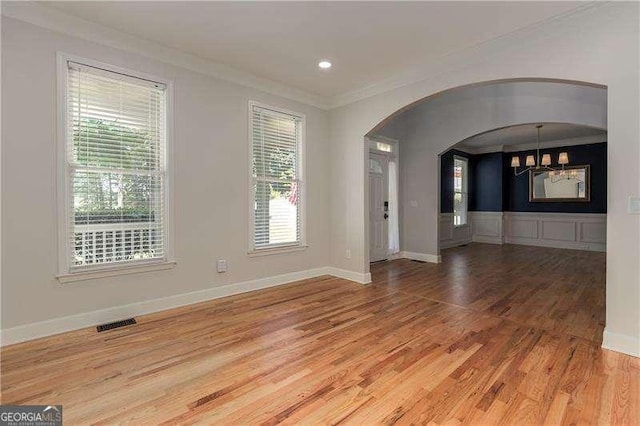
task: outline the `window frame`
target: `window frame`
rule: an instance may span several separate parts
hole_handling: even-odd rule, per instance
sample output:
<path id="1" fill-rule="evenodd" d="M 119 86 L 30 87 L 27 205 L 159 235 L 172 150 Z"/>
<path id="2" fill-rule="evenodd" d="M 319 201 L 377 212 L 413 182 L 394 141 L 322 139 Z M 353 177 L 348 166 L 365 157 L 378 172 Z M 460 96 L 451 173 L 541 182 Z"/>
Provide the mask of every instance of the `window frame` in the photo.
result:
<path id="1" fill-rule="evenodd" d="M 57 52 L 57 163 L 56 180 L 57 216 L 58 280 L 63 283 L 134 273 L 168 269 L 176 264 L 174 256 L 173 189 L 174 163 L 174 111 L 173 107 L 174 91 L 173 81 L 165 78 L 62 52 Z M 68 118 L 67 109 L 68 87 L 68 61 L 139 79 L 160 83 L 166 85 L 165 110 L 165 151 L 164 215 L 164 257 L 160 259 L 138 260 L 116 265 L 108 264 L 85 266 L 80 269 L 73 270 L 70 263 L 70 248 L 68 242 L 70 223 L 69 207 L 72 194 L 69 182 L 69 171 L 67 159 L 67 134 Z"/>
<path id="2" fill-rule="evenodd" d="M 306 189 L 306 120 L 305 114 L 266 104 L 251 99 L 248 103 L 247 115 L 248 129 L 248 168 L 247 172 L 248 178 L 248 204 L 247 208 L 248 214 L 248 248 L 247 253 L 250 257 L 286 253 L 304 250 L 308 247 L 306 237 L 306 202 L 307 198 Z M 300 139 L 298 143 L 298 186 L 299 196 L 298 200 L 300 211 L 299 229 L 300 241 L 295 243 L 286 243 L 261 247 L 255 247 L 255 214 L 254 207 L 255 197 L 253 167 L 253 111 L 254 107 L 266 109 L 282 114 L 295 117 L 300 120 Z"/>
<path id="3" fill-rule="evenodd" d="M 453 155 L 453 160 L 454 181 L 453 190 L 453 219 L 454 227 L 457 228 L 461 227 L 468 226 L 469 220 L 469 159 L 465 157 L 457 155 Z M 462 182 L 462 188 L 463 190 L 458 193 L 465 195 L 464 199 L 465 201 L 465 213 L 464 217 L 465 219 L 464 223 L 459 224 L 455 225 L 455 218 L 456 214 L 455 209 L 455 195 L 459 192 L 455 188 L 455 166 L 456 160 L 461 161 L 465 164 Z"/>

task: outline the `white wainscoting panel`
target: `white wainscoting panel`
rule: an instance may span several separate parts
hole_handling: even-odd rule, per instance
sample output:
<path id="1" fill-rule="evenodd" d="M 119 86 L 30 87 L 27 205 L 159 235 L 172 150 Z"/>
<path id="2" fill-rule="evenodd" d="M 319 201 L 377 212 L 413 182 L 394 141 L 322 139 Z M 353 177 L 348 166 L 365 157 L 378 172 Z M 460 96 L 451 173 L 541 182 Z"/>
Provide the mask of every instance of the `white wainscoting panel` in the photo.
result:
<path id="1" fill-rule="evenodd" d="M 472 239 L 471 230 L 471 226 L 470 224 L 459 226 L 453 226 L 453 213 L 441 213 L 439 217 L 439 247 L 442 249 L 458 246 L 470 243 Z"/>
<path id="2" fill-rule="evenodd" d="M 496 244 L 504 244 L 503 225 L 503 212 L 471 212 L 470 214 L 472 231 L 472 242 L 478 242 Z"/>
<path id="3" fill-rule="evenodd" d="M 541 238 L 545 240 L 570 241 L 576 241 L 576 222 L 568 220 L 543 220 L 540 222 Z"/>
<path id="4" fill-rule="evenodd" d="M 538 218 L 534 218 L 529 216 L 513 216 L 508 211 L 505 215 L 506 229 L 505 234 L 511 238 L 538 239 Z"/>
<path id="5" fill-rule="evenodd" d="M 447 242 L 453 240 L 453 215 L 449 213 L 441 213 L 439 217 L 439 239 L 440 243 Z"/>
<path id="6" fill-rule="evenodd" d="M 601 222 L 597 223 L 591 222 L 583 222 L 579 224 L 579 234 L 582 241 L 587 242 L 598 243 L 602 243 L 606 242 L 606 217 L 605 220 Z"/>
<path id="7" fill-rule="evenodd" d="M 453 227 L 453 214 L 445 213 L 440 215 L 440 250 L 466 244 L 472 241 L 476 242 L 498 244 L 515 244 L 596 251 L 606 251 L 606 214 L 537 213 L 523 212 L 469 212 L 469 225 L 460 227 Z"/>
<path id="8" fill-rule="evenodd" d="M 505 243 L 596 251 L 606 251 L 606 214 L 543 213 L 515 212 L 505 212 L 505 232 L 504 239 Z"/>

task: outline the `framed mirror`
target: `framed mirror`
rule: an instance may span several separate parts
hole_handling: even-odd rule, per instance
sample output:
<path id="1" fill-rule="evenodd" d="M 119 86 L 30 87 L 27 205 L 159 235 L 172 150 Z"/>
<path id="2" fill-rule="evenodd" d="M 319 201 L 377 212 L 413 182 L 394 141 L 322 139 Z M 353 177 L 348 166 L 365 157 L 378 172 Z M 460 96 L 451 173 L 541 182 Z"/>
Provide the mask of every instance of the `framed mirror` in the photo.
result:
<path id="1" fill-rule="evenodd" d="M 544 170 L 544 169 L 530 171 L 529 188 L 529 202 L 590 202 L 590 165 L 578 165 L 576 166 L 567 166 L 561 171 Z"/>

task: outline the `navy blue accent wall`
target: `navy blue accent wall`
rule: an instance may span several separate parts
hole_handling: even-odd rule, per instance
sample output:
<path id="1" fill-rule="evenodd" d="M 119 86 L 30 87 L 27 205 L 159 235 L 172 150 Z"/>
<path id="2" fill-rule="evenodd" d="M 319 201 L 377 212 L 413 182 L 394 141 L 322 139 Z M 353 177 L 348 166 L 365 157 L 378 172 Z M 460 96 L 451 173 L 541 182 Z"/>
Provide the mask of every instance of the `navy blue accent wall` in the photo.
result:
<path id="1" fill-rule="evenodd" d="M 607 213 L 607 142 L 602 143 L 546 149 L 540 151 L 551 154 L 554 167 L 560 151 L 567 151 L 571 165 L 582 165 L 589 164 L 591 168 L 591 201 L 570 203 L 566 202 L 529 202 L 529 177 L 526 173 L 518 177 L 514 176 L 510 163 L 512 155 L 519 155 L 523 165 L 526 155 L 535 155 L 535 151 L 527 151 L 504 153 L 492 153 L 473 155 L 452 149 L 441 156 L 441 213 L 453 213 L 453 156 L 457 155 L 469 158 L 469 211 L 553 212 L 566 213 Z"/>
<path id="2" fill-rule="evenodd" d="M 440 183 L 441 187 L 440 196 L 440 213 L 453 213 L 453 176 L 454 156 L 458 156 L 468 158 L 472 156 L 467 153 L 453 149 L 451 149 L 440 156 L 440 168 L 441 178 Z"/>
<path id="3" fill-rule="evenodd" d="M 470 184 L 469 211 L 503 211 L 503 173 L 503 152 L 495 152 L 486 154 L 472 155 L 470 162 Z"/>
<path id="4" fill-rule="evenodd" d="M 591 202 L 568 202 L 529 202 L 529 177 L 526 173 L 516 178 L 510 166 L 511 156 L 520 155 L 522 165 L 526 155 L 535 155 L 535 151 L 523 151 L 515 153 L 504 153 L 504 167 L 509 169 L 507 183 L 508 203 L 505 210 L 517 212 L 548 212 L 571 213 L 607 213 L 607 143 L 601 143 L 597 144 L 583 145 L 541 150 L 541 153 L 550 153 L 553 161 L 552 167 L 558 167 L 557 160 L 559 152 L 564 151 L 568 152 L 570 165 L 584 165 L 589 164 L 591 168 Z"/>

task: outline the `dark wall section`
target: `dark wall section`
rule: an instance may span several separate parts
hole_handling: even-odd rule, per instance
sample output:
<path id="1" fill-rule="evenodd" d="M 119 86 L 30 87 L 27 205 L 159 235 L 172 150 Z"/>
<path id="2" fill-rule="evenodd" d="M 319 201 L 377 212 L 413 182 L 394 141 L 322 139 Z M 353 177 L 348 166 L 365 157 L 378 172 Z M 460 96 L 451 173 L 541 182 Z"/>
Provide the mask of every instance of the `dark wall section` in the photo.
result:
<path id="1" fill-rule="evenodd" d="M 529 202 L 529 178 L 527 173 L 515 178 L 510 165 L 512 155 L 520 155 L 522 165 L 526 155 L 535 155 L 535 151 L 525 151 L 505 153 L 500 152 L 474 155 L 455 150 L 450 150 L 441 156 L 441 213 L 453 213 L 453 156 L 457 155 L 469 158 L 470 173 L 469 192 L 469 211 L 553 212 L 566 213 L 607 213 L 607 142 L 595 144 L 543 149 L 540 153 L 551 153 L 554 168 L 560 151 L 567 151 L 571 165 L 582 165 L 589 164 L 591 168 L 591 201 L 571 203 L 562 202 L 536 203 Z"/>
<path id="2" fill-rule="evenodd" d="M 572 213 L 607 213 L 607 143 L 593 144 L 540 150 L 544 153 L 550 153 L 553 161 L 552 167 L 558 167 L 557 160 L 559 152 L 564 151 L 568 152 L 570 165 L 591 165 L 591 202 L 564 202 L 529 202 L 529 177 L 527 173 L 518 177 L 514 176 L 510 163 L 512 155 L 520 155 L 522 165 L 526 155 L 535 155 L 535 151 L 525 151 L 514 153 L 505 153 L 504 160 L 504 167 L 509 169 L 507 184 L 508 202 L 506 210 L 517 212 L 549 212 Z"/>
<path id="3" fill-rule="evenodd" d="M 469 211 L 503 211 L 503 152 L 497 152 L 484 154 L 472 155 L 470 162 L 471 169 L 470 190 L 470 198 Z"/>
<path id="4" fill-rule="evenodd" d="M 467 153 L 453 149 L 452 149 L 441 155 L 440 161 L 441 168 L 440 172 L 441 176 L 440 186 L 441 184 L 440 199 L 440 209 L 441 213 L 453 213 L 453 176 L 454 156 L 458 156 L 468 158 L 470 159 L 469 164 L 471 168 L 471 155 Z"/>

